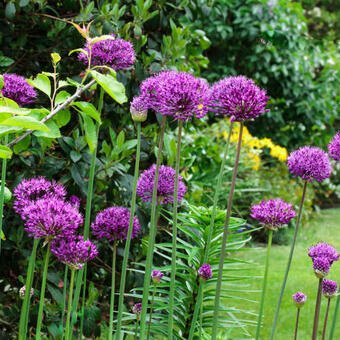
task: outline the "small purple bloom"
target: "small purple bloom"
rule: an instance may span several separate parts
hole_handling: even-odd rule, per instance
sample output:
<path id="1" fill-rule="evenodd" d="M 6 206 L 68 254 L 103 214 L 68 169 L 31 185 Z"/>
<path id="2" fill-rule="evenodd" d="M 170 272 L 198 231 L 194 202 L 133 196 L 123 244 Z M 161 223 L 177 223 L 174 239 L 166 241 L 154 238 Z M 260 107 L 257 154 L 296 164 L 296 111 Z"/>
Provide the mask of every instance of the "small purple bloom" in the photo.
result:
<path id="1" fill-rule="evenodd" d="M 79 197 L 78 197 L 74 195 L 72 195 L 69 199 L 70 204 L 77 208 L 78 210 L 80 206 L 80 201 Z"/>
<path id="2" fill-rule="evenodd" d="M 270 229 L 275 230 L 283 225 L 288 223 L 288 222 L 297 215 L 292 207 L 292 204 L 287 203 L 281 199 L 274 199 L 272 200 L 262 201 L 260 204 L 252 206 L 250 216 L 259 221 L 263 225 L 264 225 Z"/>
<path id="3" fill-rule="evenodd" d="M 309 180 L 311 183 L 315 179 L 316 181 L 321 182 L 326 178 L 330 177 L 331 173 L 331 166 L 330 161 L 326 153 L 318 147 L 304 146 L 295 151 L 290 154 L 288 158 L 287 163 L 289 170 L 294 177 L 300 177 L 305 180 Z"/>
<path id="4" fill-rule="evenodd" d="M 33 87 L 26 81 L 24 77 L 14 74 L 3 74 L 4 85 L 1 91 L 3 96 L 13 100 L 20 106 L 28 104 L 33 103 L 37 95 L 37 94 Z"/>
<path id="5" fill-rule="evenodd" d="M 147 118 L 148 106 L 145 102 L 144 98 L 141 96 L 137 97 L 134 97 L 130 105 L 130 112 L 134 121 L 139 122 L 144 122 Z"/>
<path id="6" fill-rule="evenodd" d="M 130 210 L 126 208 L 122 207 L 110 207 L 97 214 L 95 221 L 91 226 L 94 235 L 99 239 L 106 238 L 109 242 L 117 240 L 117 241 L 126 240 L 127 238 L 129 224 L 130 214 Z M 133 228 L 132 232 L 131 239 L 135 238 L 138 234 L 141 228 L 137 217 L 134 217 L 133 222 Z"/>
<path id="7" fill-rule="evenodd" d="M 330 266 L 331 266 L 329 261 L 328 258 L 324 257 L 317 257 L 313 259 L 313 267 L 315 275 L 319 278 L 323 278 L 328 275 L 328 274 L 330 270 Z"/>
<path id="8" fill-rule="evenodd" d="M 132 66 L 135 62 L 135 53 L 132 44 L 124 39 L 117 38 L 115 39 L 110 39 L 99 41 L 93 44 L 90 52 L 90 45 L 89 41 L 84 48 L 88 54 L 91 60 L 91 66 L 108 66 L 116 70 L 122 70 Z M 78 58 L 81 61 L 88 67 L 88 60 L 87 56 L 83 53 L 79 53 Z M 115 36 L 113 33 L 112 35 L 114 38 Z"/>
<path id="9" fill-rule="evenodd" d="M 224 115 L 231 118 L 231 121 L 241 122 L 247 120 L 252 120 L 256 118 L 261 114 L 269 110 L 265 109 L 268 99 L 265 90 L 259 88 L 254 82 L 254 81 L 243 76 L 237 76 L 222 79 L 214 84 L 211 89 L 211 106 L 214 111 L 216 111 L 217 115 Z"/>
<path id="10" fill-rule="evenodd" d="M 173 202 L 174 198 L 175 175 L 176 175 L 175 171 L 172 167 L 161 165 L 159 169 L 159 175 L 158 182 L 157 195 L 160 204 L 165 204 Z M 156 167 L 155 163 L 147 170 L 143 172 L 140 176 L 138 180 L 137 187 L 137 194 L 141 197 L 144 202 L 152 202 L 152 197 Z M 187 190 L 180 175 L 178 178 L 178 203 L 182 200 Z"/>
<path id="11" fill-rule="evenodd" d="M 198 272 L 199 276 L 204 280 L 208 280 L 209 279 L 213 276 L 211 266 L 208 264 L 204 264 L 199 268 Z"/>
<path id="12" fill-rule="evenodd" d="M 29 234 L 31 236 L 37 239 L 42 237 L 47 239 L 49 241 L 57 237 L 71 237 L 78 228 L 83 222 L 83 216 L 79 213 L 78 209 L 74 208 L 71 204 L 62 200 L 55 198 L 46 198 L 44 199 L 40 199 L 24 208 L 22 215 L 25 222 L 25 229 Z"/>
<path id="13" fill-rule="evenodd" d="M 154 284 L 158 284 L 160 283 L 163 276 L 164 275 L 163 272 L 162 272 L 158 270 L 153 270 L 152 273 L 152 280 Z"/>
<path id="14" fill-rule="evenodd" d="M 314 262 L 315 257 L 316 258 L 324 257 L 325 258 L 329 261 L 330 265 L 335 261 L 339 261 L 339 255 L 337 250 L 332 246 L 326 243 L 322 242 L 320 242 L 314 246 L 310 247 L 308 252 L 308 256 L 310 256 Z"/>
<path id="15" fill-rule="evenodd" d="M 18 214 L 22 215 L 24 209 L 32 203 L 33 203 L 39 199 L 50 199 L 54 198 L 64 200 L 66 195 L 66 190 L 62 185 L 58 184 L 54 181 L 49 181 L 43 177 L 35 177 L 37 178 L 25 179 L 14 189 L 14 194 L 15 200 L 14 205 L 14 209 Z"/>
<path id="16" fill-rule="evenodd" d="M 133 312 L 136 316 L 136 317 L 138 321 L 142 310 L 142 303 L 137 303 L 133 306 L 132 310 Z"/>
<path id="17" fill-rule="evenodd" d="M 340 131 L 335 134 L 330 143 L 328 146 L 328 153 L 330 157 L 337 161 L 340 161 Z"/>
<path id="18" fill-rule="evenodd" d="M 337 292 L 338 288 L 337 282 L 331 280 L 327 280 L 325 278 L 322 282 L 322 291 L 323 295 L 327 298 L 332 298 L 336 296 L 337 296 Z"/>
<path id="19" fill-rule="evenodd" d="M 295 293 L 297 294 L 292 295 L 293 301 L 295 305 L 299 308 L 303 306 L 305 304 L 307 297 L 304 293 L 300 292 Z"/>
<path id="20" fill-rule="evenodd" d="M 57 258 L 61 262 L 68 266 L 72 269 L 82 269 L 83 264 L 95 258 L 98 254 L 96 246 L 89 240 L 84 240 L 82 236 L 74 236 L 69 238 L 58 238 L 52 241 L 51 247 L 51 251 Z"/>
<path id="21" fill-rule="evenodd" d="M 21 287 L 19 291 L 19 297 L 22 299 L 24 299 L 26 290 L 26 285 L 25 285 Z M 30 297 L 31 299 L 34 293 L 34 289 L 32 287 L 30 293 Z"/>

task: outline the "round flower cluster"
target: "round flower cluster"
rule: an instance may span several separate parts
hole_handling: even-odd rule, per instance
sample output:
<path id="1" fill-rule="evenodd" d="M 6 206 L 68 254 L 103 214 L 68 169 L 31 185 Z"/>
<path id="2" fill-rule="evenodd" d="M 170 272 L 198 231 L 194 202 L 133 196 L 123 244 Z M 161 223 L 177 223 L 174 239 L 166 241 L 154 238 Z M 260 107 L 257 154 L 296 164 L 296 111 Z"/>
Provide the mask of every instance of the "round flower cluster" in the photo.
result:
<path id="1" fill-rule="evenodd" d="M 127 238 L 129 224 L 130 214 L 130 210 L 126 208 L 122 207 L 110 207 L 97 214 L 94 222 L 91 226 L 94 235 L 99 239 L 106 238 L 109 242 L 117 240 L 126 240 Z M 131 239 L 135 238 L 139 232 L 141 228 L 137 217 L 134 217 L 133 222 L 133 228 L 132 232 Z"/>
<path id="2" fill-rule="evenodd" d="M 165 204 L 170 203 L 174 201 L 174 197 L 175 175 L 176 175 L 175 171 L 172 167 L 160 165 L 159 172 L 157 191 L 157 197 L 160 204 Z M 155 163 L 147 170 L 142 173 L 138 180 L 137 187 L 137 194 L 141 197 L 144 202 L 152 202 L 152 197 L 154 182 L 156 167 Z M 182 200 L 187 190 L 185 185 L 181 176 L 178 176 L 178 203 Z"/>
<path id="3" fill-rule="evenodd" d="M 187 121 L 193 118 L 202 118 L 208 112 L 210 95 L 209 94 L 209 85 L 205 79 L 197 78 L 191 74 L 185 72 L 169 71 L 163 71 L 158 74 L 143 81 L 140 87 L 141 94 L 147 106 L 155 111 L 167 116 L 171 116 L 176 119 Z"/>
<path id="4" fill-rule="evenodd" d="M 162 272 L 158 270 L 153 270 L 152 273 L 152 280 L 154 284 L 158 284 L 160 283 L 163 276 L 164 276 L 163 272 Z"/>
<path id="5" fill-rule="evenodd" d="M 136 314 L 137 319 L 139 319 L 142 309 L 142 303 L 137 303 L 133 306 L 132 310 L 134 314 Z"/>
<path id="6" fill-rule="evenodd" d="M 315 275 L 319 278 L 323 278 L 328 275 L 328 274 L 330 270 L 330 266 L 331 266 L 328 259 L 325 257 L 316 257 L 313 261 L 313 267 Z"/>
<path id="7" fill-rule="evenodd" d="M 211 266 L 208 264 L 204 264 L 198 269 L 198 273 L 200 277 L 204 280 L 208 280 L 209 279 L 213 276 Z"/>
<path id="8" fill-rule="evenodd" d="M 318 278 L 322 278 L 326 276 L 329 272 L 331 266 L 333 262 L 339 260 L 339 255 L 337 250 L 332 246 L 326 243 L 321 242 L 316 245 L 309 248 L 308 255 L 312 258 L 313 264 L 314 273 Z"/>
<path id="9" fill-rule="evenodd" d="M 337 161 L 340 161 L 340 131 L 336 134 L 335 134 L 330 143 L 328 146 L 328 153 L 330 157 Z"/>
<path id="10" fill-rule="evenodd" d="M 298 292 L 292 296 L 294 304 L 299 308 L 303 306 L 305 304 L 307 297 L 304 293 L 300 292 Z"/>
<path id="11" fill-rule="evenodd" d="M 254 82 L 254 81 L 243 76 L 236 76 L 222 79 L 214 84 L 211 89 L 211 96 L 210 100 L 212 109 L 217 112 L 217 115 L 221 114 L 231 118 L 231 121 L 241 122 L 247 120 L 252 120 L 256 118 L 261 114 L 269 110 L 265 109 L 268 99 L 265 90 L 261 90 Z"/>
<path id="12" fill-rule="evenodd" d="M 139 122 L 144 122 L 147 118 L 147 114 L 148 108 L 142 96 L 138 96 L 140 97 L 134 97 L 130 105 L 130 112 L 134 121 Z"/>
<path id="13" fill-rule="evenodd" d="M 289 170 L 294 177 L 300 177 L 305 180 L 309 180 L 311 182 L 315 179 L 316 181 L 321 182 L 326 178 L 330 177 L 331 173 L 331 166 L 330 161 L 327 155 L 324 151 L 317 147 L 304 146 L 293 152 L 289 155 L 287 163 Z"/>
<path id="14" fill-rule="evenodd" d="M 28 104 L 33 103 L 37 95 L 37 94 L 33 87 L 26 81 L 24 77 L 14 74 L 3 74 L 4 85 L 1 91 L 4 97 L 8 98 L 16 102 L 20 106 Z"/>
<path id="15" fill-rule="evenodd" d="M 26 289 L 26 285 L 25 285 L 21 287 L 19 291 L 19 297 L 22 299 L 26 298 L 25 297 Z M 30 293 L 30 297 L 31 299 L 34 293 L 34 289 L 32 287 Z"/>
<path id="16" fill-rule="evenodd" d="M 325 278 L 322 282 L 322 291 L 323 295 L 327 298 L 332 298 L 336 296 L 338 287 L 337 282 L 330 280 L 325 280 Z"/>
<path id="17" fill-rule="evenodd" d="M 274 199 L 272 200 L 262 201 L 260 204 L 252 206 L 250 216 L 259 221 L 261 225 L 265 225 L 269 229 L 275 230 L 283 225 L 288 223 L 288 222 L 297 215 L 292 207 L 292 204 L 287 203 L 281 199 Z"/>
<path id="18" fill-rule="evenodd" d="M 50 199 L 54 198 L 64 200 L 66 196 L 66 190 L 62 185 L 58 184 L 54 181 L 49 181 L 43 177 L 35 177 L 37 178 L 25 179 L 14 189 L 14 195 L 15 199 L 14 204 L 14 209 L 18 214 L 22 215 L 24 208 L 26 208 L 31 204 L 40 199 Z"/>
<path id="19" fill-rule="evenodd" d="M 83 264 L 95 258 L 98 254 L 96 246 L 89 240 L 84 240 L 82 236 L 74 236 L 67 239 L 63 238 L 59 238 L 52 241 L 51 247 L 51 251 L 57 258 L 61 262 L 68 266 L 72 269 L 82 269 Z"/>
<path id="20" fill-rule="evenodd" d="M 84 49 L 88 54 L 90 60 L 91 66 L 108 66 L 116 70 L 122 70 L 127 68 L 131 66 L 135 63 L 135 53 L 132 44 L 124 39 L 117 38 L 115 39 L 108 39 L 99 41 L 90 46 L 91 42 L 88 42 L 84 48 Z M 82 52 L 78 54 L 78 59 L 88 66 L 88 57 Z M 112 35 L 114 38 L 115 36 L 113 33 Z"/>

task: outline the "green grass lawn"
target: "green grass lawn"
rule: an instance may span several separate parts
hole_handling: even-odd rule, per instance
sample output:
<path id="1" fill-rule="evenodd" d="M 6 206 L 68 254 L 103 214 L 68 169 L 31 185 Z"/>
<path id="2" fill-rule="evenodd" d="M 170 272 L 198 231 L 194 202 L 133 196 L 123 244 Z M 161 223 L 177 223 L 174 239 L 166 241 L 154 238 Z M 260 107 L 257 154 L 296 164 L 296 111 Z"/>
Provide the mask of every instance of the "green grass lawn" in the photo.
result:
<path id="1" fill-rule="evenodd" d="M 318 281 L 313 272 L 312 262 L 307 253 L 310 246 L 320 241 L 326 241 L 340 250 L 340 208 L 336 209 L 324 210 L 314 220 L 300 229 L 291 267 L 281 308 L 275 339 L 293 339 L 297 308 L 293 305 L 291 295 L 298 291 L 301 291 L 307 294 L 307 301 L 305 305 L 301 310 L 298 337 L 300 340 L 310 339 L 312 334 L 315 303 Z M 268 277 L 268 285 L 266 295 L 263 320 L 263 327 L 261 331 L 261 339 L 266 340 L 270 338 L 272 323 L 289 253 L 290 246 L 280 246 L 274 245 L 271 250 L 270 265 Z M 249 273 L 256 275 L 263 275 L 266 248 L 261 245 L 246 252 L 239 253 L 242 259 L 257 262 L 259 266 L 253 266 Z M 340 261 L 334 263 L 327 278 L 333 280 L 340 282 Z M 239 302 L 235 306 L 235 300 L 229 301 L 233 306 L 258 312 L 259 305 L 249 302 Z M 322 297 L 322 305 L 319 324 L 319 337 L 321 338 L 327 300 Z M 262 286 L 262 279 L 253 279 L 250 283 L 249 289 L 261 291 Z M 335 303 L 335 298 L 331 303 L 326 339 L 331 325 Z M 250 299 L 260 301 L 260 292 L 257 293 L 247 293 L 244 297 Z M 252 337 L 255 337 L 256 326 L 247 328 Z M 334 339 L 340 339 L 340 327 L 338 326 L 335 334 Z M 338 325 L 340 324 L 340 315 L 338 321 Z M 253 320 L 256 321 L 255 315 Z"/>

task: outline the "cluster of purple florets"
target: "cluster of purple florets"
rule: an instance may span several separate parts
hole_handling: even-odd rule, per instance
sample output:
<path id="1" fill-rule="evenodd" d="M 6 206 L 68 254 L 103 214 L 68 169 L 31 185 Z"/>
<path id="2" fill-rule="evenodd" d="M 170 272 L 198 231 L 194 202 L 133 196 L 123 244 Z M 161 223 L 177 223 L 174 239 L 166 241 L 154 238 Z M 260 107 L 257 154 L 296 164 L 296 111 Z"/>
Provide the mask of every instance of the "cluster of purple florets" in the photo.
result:
<path id="1" fill-rule="evenodd" d="M 281 226 L 286 224 L 297 215 L 292 207 L 292 204 L 287 203 L 281 199 L 274 199 L 272 200 L 262 201 L 260 204 L 252 206 L 250 216 L 259 221 L 263 225 L 271 229 L 276 229 Z"/>
<path id="2" fill-rule="evenodd" d="M 158 284 L 160 283 L 162 278 L 164 275 L 164 273 L 158 270 L 153 270 L 152 273 L 152 280 L 154 284 Z"/>
<path id="3" fill-rule="evenodd" d="M 335 134 L 330 143 L 328 146 L 328 153 L 330 157 L 337 161 L 340 161 L 340 131 L 336 134 Z"/>
<path id="4" fill-rule="evenodd" d="M 106 239 L 110 242 L 115 241 L 127 240 L 130 216 L 130 210 L 126 208 L 122 207 L 110 207 L 97 214 L 94 222 L 91 226 L 94 235 L 99 239 Z M 133 225 L 131 239 L 135 238 L 138 234 L 141 228 L 137 217 L 134 217 L 133 221 Z"/>
<path id="5" fill-rule="evenodd" d="M 211 266 L 208 264 L 203 264 L 198 270 L 198 275 L 204 280 L 208 280 L 213 277 Z"/>
<path id="6" fill-rule="evenodd" d="M 304 293 L 300 292 L 298 292 L 296 293 L 292 296 L 294 304 L 299 308 L 303 306 L 305 304 L 307 297 Z"/>
<path id="7" fill-rule="evenodd" d="M 338 286 L 337 282 L 330 280 L 326 280 L 325 278 L 322 282 L 322 291 L 323 295 L 327 298 L 332 298 L 336 296 L 337 294 Z"/>
<path id="8" fill-rule="evenodd" d="M 175 175 L 176 175 L 175 171 L 172 167 L 160 165 L 159 172 L 157 191 L 157 197 L 160 204 L 173 203 L 174 197 Z M 144 202 L 152 202 L 152 197 L 154 182 L 156 169 L 156 165 L 152 165 L 150 168 L 142 173 L 138 180 L 137 187 L 137 194 L 141 197 Z M 187 190 L 185 185 L 181 176 L 178 176 L 178 203 L 182 200 Z"/>
<path id="9" fill-rule="evenodd" d="M 293 152 L 289 155 L 287 163 L 290 171 L 294 177 L 300 177 L 311 182 L 315 179 L 316 181 L 321 182 L 326 178 L 330 177 L 331 173 L 331 166 L 330 161 L 326 153 L 318 147 L 304 146 Z"/>

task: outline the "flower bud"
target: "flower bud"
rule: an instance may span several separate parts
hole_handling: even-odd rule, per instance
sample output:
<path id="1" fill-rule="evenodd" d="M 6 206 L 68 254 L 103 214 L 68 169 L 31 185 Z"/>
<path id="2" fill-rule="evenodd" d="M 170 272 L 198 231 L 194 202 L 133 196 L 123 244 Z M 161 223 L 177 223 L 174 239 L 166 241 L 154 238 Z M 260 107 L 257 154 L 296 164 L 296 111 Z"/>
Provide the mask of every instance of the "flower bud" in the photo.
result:
<path id="1" fill-rule="evenodd" d="M 212 277 L 212 273 L 211 266 L 208 264 L 204 264 L 199 268 L 198 273 L 199 275 L 203 280 L 207 280 L 211 278 Z"/>
<path id="2" fill-rule="evenodd" d="M 322 285 L 322 291 L 323 295 L 327 298 L 332 298 L 336 296 L 337 296 L 337 291 L 338 287 L 337 282 L 330 280 L 323 280 Z"/>
<path id="3" fill-rule="evenodd" d="M 330 264 L 328 259 L 324 257 L 318 257 L 313 259 L 313 267 L 315 275 L 319 278 L 323 278 L 328 275 L 330 268 Z"/>
<path id="4" fill-rule="evenodd" d="M 135 315 L 136 313 L 136 317 L 138 321 L 141 313 L 142 308 L 142 304 L 141 303 L 137 303 L 133 306 L 132 310 Z"/>
<path id="5" fill-rule="evenodd" d="M 162 278 L 164 274 L 161 271 L 157 270 L 153 270 L 152 273 L 152 280 L 154 284 L 158 284 L 160 283 Z"/>
<path id="6" fill-rule="evenodd" d="M 26 286 L 24 286 L 20 288 L 19 293 L 19 297 L 22 299 L 24 299 L 25 296 Z M 34 289 L 32 288 L 31 287 L 30 298 L 32 297 L 34 293 Z"/>
<path id="7" fill-rule="evenodd" d="M 147 119 L 147 115 L 148 109 L 143 100 L 141 96 L 139 97 L 134 97 L 130 105 L 130 112 L 132 116 L 132 119 L 136 122 L 143 122 Z"/>
<path id="8" fill-rule="evenodd" d="M 301 292 L 297 292 L 296 294 L 292 295 L 293 301 L 296 306 L 296 307 L 300 308 L 305 304 L 307 297 L 306 295 Z"/>

